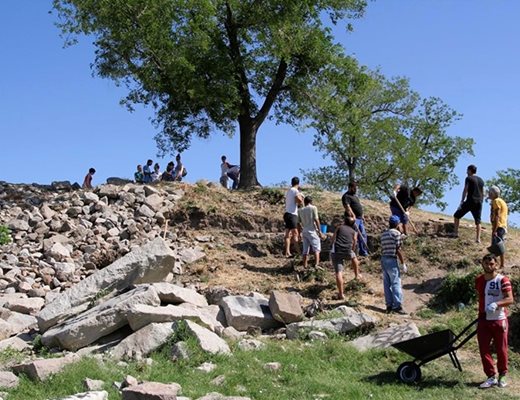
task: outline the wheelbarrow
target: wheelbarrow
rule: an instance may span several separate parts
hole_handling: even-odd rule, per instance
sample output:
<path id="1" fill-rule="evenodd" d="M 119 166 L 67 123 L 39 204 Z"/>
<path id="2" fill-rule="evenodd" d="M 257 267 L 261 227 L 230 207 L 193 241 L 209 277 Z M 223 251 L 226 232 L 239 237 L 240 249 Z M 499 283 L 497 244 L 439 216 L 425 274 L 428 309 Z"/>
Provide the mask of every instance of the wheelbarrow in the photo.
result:
<path id="1" fill-rule="evenodd" d="M 476 335 L 477 330 L 472 328 L 478 323 L 478 318 L 469 325 L 457 336 L 449 329 L 436 332 L 393 344 L 392 346 L 414 358 L 414 360 L 405 362 L 400 365 L 397 370 L 397 377 L 404 383 L 408 384 L 420 381 L 422 375 L 420 367 L 436 359 L 448 354 L 455 368 L 462 372 L 462 368 L 455 352 Z"/>

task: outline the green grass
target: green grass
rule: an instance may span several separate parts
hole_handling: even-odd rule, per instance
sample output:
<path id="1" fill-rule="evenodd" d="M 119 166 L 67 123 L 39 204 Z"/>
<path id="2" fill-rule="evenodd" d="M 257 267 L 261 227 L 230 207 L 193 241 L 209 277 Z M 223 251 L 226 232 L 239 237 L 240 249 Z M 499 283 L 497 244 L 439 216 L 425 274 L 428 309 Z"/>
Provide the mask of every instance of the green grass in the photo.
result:
<path id="1" fill-rule="evenodd" d="M 41 400 L 63 396 L 83 391 L 81 382 L 86 377 L 105 380 L 110 400 L 120 400 L 120 395 L 112 385 L 113 381 L 121 381 L 127 373 L 141 380 L 179 383 L 183 388 L 183 395 L 196 399 L 211 391 L 217 391 L 226 395 L 248 396 L 255 400 L 307 400 L 322 398 L 334 400 L 358 399 L 439 399 L 484 398 L 482 392 L 477 389 L 476 385 L 482 377 L 468 373 L 460 373 L 453 368 L 447 359 L 439 359 L 422 368 L 423 382 L 409 386 L 396 381 L 395 370 L 401 362 L 409 360 L 407 356 L 392 349 L 359 353 L 341 338 L 334 338 L 328 341 L 311 343 L 295 341 L 270 343 L 264 350 L 245 352 L 234 348 L 232 356 L 207 356 L 194 349 L 192 359 L 180 362 L 170 362 L 168 347 L 153 355 L 154 363 L 151 367 L 135 361 L 121 368 L 112 362 L 101 363 L 94 359 L 88 358 L 70 366 L 44 383 L 35 383 L 23 378 L 19 387 L 9 393 L 9 400 Z M 486 390 L 485 399 L 514 399 L 513 392 L 506 390 Z M 194 369 L 204 361 L 211 361 L 217 364 L 217 369 L 207 374 Z M 262 366 L 268 362 L 281 362 L 282 368 L 276 372 L 267 370 Z M 225 375 L 225 382 L 220 386 L 212 385 L 211 380 L 220 375 Z M 512 371 L 511 380 L 515 379 L 516 371 Z M 473 358 L 471 362 L 479 363 L 478 358 Z M 195 343 L 188 341 L 191 349 Z"/>

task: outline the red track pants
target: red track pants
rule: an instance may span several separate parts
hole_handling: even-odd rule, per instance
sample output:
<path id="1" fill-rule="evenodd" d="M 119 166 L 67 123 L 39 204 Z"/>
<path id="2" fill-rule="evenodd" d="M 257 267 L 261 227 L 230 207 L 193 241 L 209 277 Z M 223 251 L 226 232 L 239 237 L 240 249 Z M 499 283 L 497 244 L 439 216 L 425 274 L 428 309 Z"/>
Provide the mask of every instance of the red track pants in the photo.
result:
<path id="1" fill-rule="evenodd" d="M 508 368 L 508 319 L 494 321 L 490 320 L 479 320 L 477 330 L 477 336 L 482 363 L 484 371 L 487 377 L 491 377 L 496 375 L 496 371 L 493 359 L 491 353 L 491 341 L 493 341 L 497 352 L 497 365 L 499 375 L 506 375 Z"/>

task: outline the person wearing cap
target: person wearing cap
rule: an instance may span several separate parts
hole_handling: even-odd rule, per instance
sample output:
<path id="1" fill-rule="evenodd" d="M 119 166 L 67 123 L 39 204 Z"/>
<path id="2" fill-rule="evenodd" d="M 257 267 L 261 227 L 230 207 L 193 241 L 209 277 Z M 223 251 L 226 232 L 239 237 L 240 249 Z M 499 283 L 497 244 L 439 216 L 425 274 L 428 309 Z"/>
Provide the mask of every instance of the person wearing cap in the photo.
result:
<path id="1" fill-rule="evenodd" d="M 415 187 L 410 190 L 408 186 L 404 185 L 395 185 L 394 192 L 390 202 L 390 207 L 392 215 L 397 216 L 399 220 L 402 225 L 403 233 L 407 236 L 407 226 L 409 222 L 409 211 L 416 202 L 418 197 L 422 194 L 422 189 Z"/>
<path id="2" fill-rule="evenodd" d="M 319 216 L 317 207 L 313 205 L 311 196 L 306 196 L 304 199 L 304 207 L 298 209 L 298 223 L 302 233 L 303 245 L 303 249 L 302 253 L 303 257 L 303 265 L 304 269 L 307 269 L 309 253 L 311 249 L 314 252 L 316 260 L 316 269 L 319 265 L 320 259 L 321 246 L 320 235 L 321 237 Z"/>
<path id="3" fill-rule="evenodd" d="M 453 236 L 458 238 L 458 234 L 460 219 L 470 211 L 474 219 L 476 230 L 476 242 L 480 244 L 482 206 L 484 198 L 484 181 L 476 175 L 477 169 L 476 165 L 469 165 L 467 168 L 467 175 L 460 205 L 454 214 L 454 227 Z"/>
<path id="4" fill-rule="evenodd" d="M 405 263 L 403 253 L 401 247 L 401 233 L 399 230 L 400 218 L 396 215 L 392 215 L 389 220 L 389 229 L 382 233 L 380 238 L 382 251 L 381 254 L 381 264 L 383 279 L 384 293 L 387 313 L 393 312 L 399 314 L 404 315 L 407 313 L 402 309 L 403 296 L 402 292 L 399 261 L 404 272 L 407 272 L 407 267 Z"/>
<path id="5" fill-rule="evenodd" d="M 358 185 L 356 181 L 351 181 L 348 185 L 348 191 L 343 194 L 342 199 L 342 203 L 345 210 L 345 217 L 352 216 L 355 218 L 356 224 L 360 237 L 358 241 L 358 246 L 359 256 L 363 257 L 368 255 L 367 236 L 364 224 L 364 217 L 362 205 L 357 195 L 357 189 Z"/>
<path id="6" fill-rule="evenodd" d="M 500 189 L 496 186 L 490 186 L 488 193 L 488 197 L 491 201 L 491 212 L 490 219 L 492 226 L 492 234 L 491 245 L 498 243 L 496 242 L 504 241 L 507 230 L 508 207 L 505 201 L 500 196 Z M 500 268 L 504 268 L 505 260 L 504 252 L 499 253 L 500 263 Z"/>
<path id="7" fill-rule="evenodd" d="M 355 228 L 355 218 L 350 216 L 346 216 L 343 224 L 338 227 L 335 232 L 332 239 L 332 246 L 330 255 L 332 264 L 334 268 L 338 292 L 337 299 L 342 300 L 344 299 L 344 283 L 343 279 L 344 261 L 350 261 L 355 275 L 355 279 L 360 279 L 361 275 L 359 273 L 359 262 L 356 255 L 355 250 L 357 246 L 358 234 Z"/>

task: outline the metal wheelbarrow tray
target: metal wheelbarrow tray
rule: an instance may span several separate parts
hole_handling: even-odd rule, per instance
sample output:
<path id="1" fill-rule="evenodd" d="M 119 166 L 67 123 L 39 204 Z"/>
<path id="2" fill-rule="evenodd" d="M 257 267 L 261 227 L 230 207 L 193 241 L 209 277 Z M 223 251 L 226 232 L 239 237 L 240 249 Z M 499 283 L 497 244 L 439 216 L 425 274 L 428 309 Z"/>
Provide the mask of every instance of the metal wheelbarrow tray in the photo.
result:
<path id="1" fill-rule="evenodd" d="M 472 330 L 473 326 L 478 322 L 478 318 L 469 325 L 457 336 L 449 329 L 436 332 L 408 340 L 393 344 L 392 346 L 403 352 L 412 356 L 415 360 L 405 362 L 400 365 L 397 370 L 398 378 L 405 383 L 411 383 L 418 382 L 422 376 L 420 367 L 431 361 L 448 354 L 455 368 L 462 372 L 462 368 L 455 352 L 477 334 L 476 328 Z"/>

